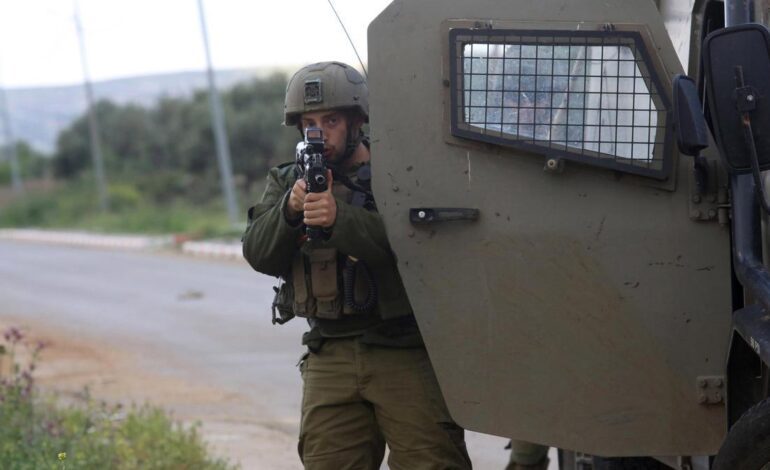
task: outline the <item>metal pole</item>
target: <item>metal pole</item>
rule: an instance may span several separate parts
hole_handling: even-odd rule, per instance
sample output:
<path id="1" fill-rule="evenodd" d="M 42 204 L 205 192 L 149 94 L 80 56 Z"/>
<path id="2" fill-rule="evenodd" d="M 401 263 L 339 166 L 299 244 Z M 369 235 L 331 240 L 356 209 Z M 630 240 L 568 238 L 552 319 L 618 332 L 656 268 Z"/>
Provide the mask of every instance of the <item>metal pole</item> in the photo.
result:
<path id="1" fill-rule="evenodd" d="M 770 15 L 770 0 L 725 0 L 725 26 L 732 26 L 740 24 L 751 23 L 768 24 L 768 15 Z"/>
<path id="2" fill-rule="evenodd" d="M 730 176 L 733 205 L 732 215 L 733 219 L 732 227 L 733 249 L 733 262 L 736 275 L 745 289 L 768 309 L 770 309 L 770 272 L 763 262 L 762 256 L 761 219 L 759 215 L 761 209 L 756 191 L 754 186 L 753 175 L 749 174 Z"/>
<path id="3" fill-rule="evenodd" d="M 725 0 L 725 26 L 732 26 L 750 22 L 751 12 L 750 4 L 754 2 L 751 0 Z"/>
<path id="4" fill-rule="evenodd" d="M 207 73 L 209 92 L 209 97 L 217 155 L 223 191 L 228 213 L 230 224 L 235 227 L 239 221 L 237 205 L 233 182 L 231 161 L 228 141 L 225 131 L 224 114 L 222 108 L 221 100 L 216 87 L 210 52 L 205 14 L 202 0 L 197 0 L 207 65 Z"/>
<path id="5" fill-rule="evenodd" d="M 83 68 L 84 85 L 87 102 L 91 151 L 97 185 L 100 207 L 104 211 L 109 210 L 109 202 L 106 179 L 99 135 L 100 133 L 94 103 L 94 96 L 89 74 L 84 37 L 77 0 L 74 1 L 74 19 L 79 42 L 82 70 Z"/>
<path id="6" fill-rule="evenodd" d="M 24 190 L 23 182 L 21 176 L 16 144 L 10 118 L 10 114 L 6 97 L 5 89 L 0 86 L 0 118 L 3 124 L 5 149 L 7 154 L 11 169 L 12 185 L 14 192 L 18 195 L 23 194 Z"/>
<path id="7" fill-rule="evenodd" d="M 743 304 L 748 306 L 758 300 L 770 309 L 770 272 L 763 264 L 762 237 L 762 220 L 757 193 L 752 175 L 732 175 L 730 179 L 730 190 L 732 195 L 733 217 L 732 227 L 733 237 L 733 261 L 735 273 L 744 289 Z M 725 27 L 749 23 L 767 24 L 767 17 L 769 0 L 725 0 Z"/>

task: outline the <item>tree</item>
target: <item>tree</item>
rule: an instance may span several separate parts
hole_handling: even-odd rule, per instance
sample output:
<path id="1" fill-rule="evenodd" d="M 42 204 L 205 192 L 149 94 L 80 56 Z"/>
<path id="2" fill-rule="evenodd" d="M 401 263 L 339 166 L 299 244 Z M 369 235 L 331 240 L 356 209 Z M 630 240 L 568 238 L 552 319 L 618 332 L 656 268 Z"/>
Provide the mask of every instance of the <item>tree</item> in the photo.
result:
<path id="1" fill-rule="evenodd" d="M 161 186 L 172 185 L 176 193 L 185 180 L 190 187 L 188 193 L 198 198 L 215 197 L 219 193 L 216 157 L 207 92 L 199 91 L 186 98 L 161 98 L 153 108 L 144 108 L 134 105 L 119 105 L 106 101 L 96 103 L 96 114 L 100 124 L 102 145 L 107 171 L 111 178 L 133 175 L 161 182 L 148 184 L 150 191 L 163 192 L 159 200 L 164 200 L 171 196 Z M 298 135 L 295 130 L 283 127 L 283 101 L 287 77 L 277 74 L 267 78 L 254 80 L 237 85 L 223 94 L 225 117 L 234 171 L 242 185 L 241 190 L 248 192 L 255 183 L 263 178 L 268 168 L 275 163 L 292 159 Z M 54 169 L 57 177 L 68 179 L 75 177 L 91 166 L 88 126 L 88 118 L 85 113 L 59 135 L 54 158 Z"/>

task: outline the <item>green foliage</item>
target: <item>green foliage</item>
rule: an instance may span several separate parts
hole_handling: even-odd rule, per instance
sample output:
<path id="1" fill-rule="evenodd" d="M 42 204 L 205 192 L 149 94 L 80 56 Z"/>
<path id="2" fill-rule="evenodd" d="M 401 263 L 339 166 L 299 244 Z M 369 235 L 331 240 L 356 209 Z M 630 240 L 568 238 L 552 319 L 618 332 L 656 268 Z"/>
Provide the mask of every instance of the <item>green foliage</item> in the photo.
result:
<path id="1" fill-rule="evenodd" d="M 26 192 L 24 197 L 8 198 L 4 208 L 0 204 L 0 227 L 29 226 L 127 232 L 184 232 L 202 235 L 232 234 L 232 229 L 226 219 L 210 114 L 208 93 L 202 91 L 185 98 L 163 98 L 152 108 L 101 101 L 94 107 L 100 128 L 101 148 L 105 163 L 111 211 L 102 214 L 98 204 L 90 150 L 89 117 L 84 114 L 59 134 L 53 159 L 43 158 L 23 143 L 18 149 L 25 179 L 36 178 L 52 173 L 61 183 L 53 191 L 43 192 L 44 185 Z M 245 223 L 245 208 L 255 202 L 260 195 L 266 172 L 272 166 L 292 159 L 299 132 L 282 126 L 286 77 L 281 74 L 236 85 L 222 95 L 234 175 Z M 10 184 L 10 171 L 7 165 L 0 164 L 0 183 Z"/>
<path id="2" fill-rule="evenodd" d="M 9 162 L 2 162 L 0 165 L 0 185 L 10 185 L 12 180 L 11 167 Z"/>
<path id="3" fill-rule="evenodd" d="M 244 176 L 244 190 L 248 190 L 254 184 L 261 179 L 271 166 L 293 159 L 295 146 L 300 136 L 299 131 L 281 125 L 283 118 L 283 104 L 286 85 L 285 77 L 278 74 L 268 79 L 236 86 L 226 95 L 225 104 L 235 173 Z"/>
<path id="4" fill-rule="evenodd" d="M 111 469 L 122 470 L 147 469 L 182 469 L 227 470 L 235 468 L 225 461 L 210 457 L 198 431 L 198 425 L 187 427 L 173 421 L 163 410 L 151 406 L 134 407 L 125 411 L 121 405 L 108 405 L 93 399 L 86 393 L 76 404 L 62 405 L 57 403 L 55 397 L 45 398 L 36 390 L 32 373 L 44 344 L 32 346 L 25 341 L 24 334 L 16 328 L 11 328 L 4 333 L 5 344 L 0 343 L 0 435 L 0 461 L 7 470 Z M 30 360 L 23 364 L 17 359 L 17 353 L 24 348 L 31 348 Z"/>
<path id="5" fill-rule="evenodd" d="M 21 141 L 16 143 L 16 153 L 19 164 L 20 174 L 23 180 L 43 177 L 46 173 L 50 165 L 50 159 L 43 154 L 30 147 L 28 143 Z M 0 185 L 10 185 L 12 176 L 11 173 L 11 163 L 5 159 L 0 162 Z M 5 148 L 0 148 L 0 155 L 7 155 L 7 149 Z"/>
<path id="6" fill-rule="evenodd" d="M 109 185 L 108 196 L 110 204 L 111 210 L 118 213 L 122 213 L 135 209 L 142 204 L 143 199 L 139 191 L 135 186 L 125 183 L 114 183 Z"/>
<path id="7" fill-rule="evenodd" d="M 106 213 L 100 212 L 93 177 L 88 174 L 50 192 L 31 193 L 0 210 L 0 227 L 16 227 L 73 228 L 100 232 L 137 233 L 186 233 L 196 237 L 233 236 L 241 232 L 230 227 L 221 197 L 210 198 L 194 203 L 176 194 L 195 182 L 174 174 L 157 173 L 152 178 L 128 177 L 110 184 L 111 210 Z M 164 187 L 164 191 L 153 192 L 149 187 Z M 255 185 L 255 192 L 260 189 L 260 185 Z"/>
<path id="8" fill-rule="evenodd" d="M 25 197 L 0 210 L 0 226 L 10 227 L 19 226 L 39 226 L 60 227 L 67 226 L 87 213 L 98 211 L 98 200 L 95 193 L 95 188 L 88 177 L 48 193 L 30 193 Z"/>
<path id="9" fill-rule="evenodd" d="M 161 170 L 144 175 L 136 181 L 137 188 L 141 193 L 146 195 L 153 203 L 166 204 L 185 197 L 193 180 L 192 176 L 181 173 L 168 170 Z"/>
<path id="10" fill-rule="evenodd" d="M 76 227 L 89 230 L 103 232 L 144 233 L 154 233 L 158 234 L 173 233 L 186 233 L 196 238 L 230 236 L 234 234 L 228 224 L 226 212 L 222 204 L 215 204 L 207 206 L 196 207 L 191 205 L 181 204 L 157 207 L 145 205 L 138 209 L 121 215 L 112 213 L 103 214 L 99 213 L 90 214 L 77 222 Z M 242 231 L 236 230 L 237 235 Z"/>
<path id="11" fill-rule="evenodd" d="M 218 168 L 210 113 L 208 93 L 201 91 L 188 98 L 163 98 L 153 107 L 148 109 L 132 105 L 120 106 L 107 101 L 100 101 L 94 109 L 100 125 L 101 146 L 109 181 L 127 174 L 142 175 L 155 180 L 145 186 L 151 191 L 151 198 L 161 202 L 178 195 L 210 198 L 220 193 Z M 223 93 L 222 97 L 233 169 L 242 193 L 248 193 L 254 184 L 261 180 L 270 166 L 293 158 L 293 149 L 298 137 L 297 131 L 283 127 L 283 101 L 287 77 L 275 75 L 238 85 Z M 91 162 L 88 117 L 85 113 L 59 136 L 53 161 L 54 172 L 57 177 L 67 179 L 75 178 L 92 166 Z M 182 183 L 185 177 L 198 183 L 195 188 L 187 187 Z M 165 179 L 170 185 L 169 191 L 160 183 Z"/>

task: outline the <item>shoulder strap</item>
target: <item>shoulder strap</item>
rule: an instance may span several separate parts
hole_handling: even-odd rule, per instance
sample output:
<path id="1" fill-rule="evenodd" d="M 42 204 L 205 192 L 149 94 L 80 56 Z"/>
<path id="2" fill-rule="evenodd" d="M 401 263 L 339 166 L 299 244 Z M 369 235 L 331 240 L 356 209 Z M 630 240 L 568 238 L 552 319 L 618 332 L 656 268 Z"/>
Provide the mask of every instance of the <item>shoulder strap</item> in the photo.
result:
<path id="1" fill-rule="evenodd" d="M 355 174 L 356 182 L 354 182 L 345 174 L 333 175 L 335 179 L 337 179 L 350 189 L 353 193 L 351 205 L 365 208 L 368 210 L 372 210 L 376 211 L 376 207 L 371 189 L 371 165 L 367 163 L 360 166 Z"/>

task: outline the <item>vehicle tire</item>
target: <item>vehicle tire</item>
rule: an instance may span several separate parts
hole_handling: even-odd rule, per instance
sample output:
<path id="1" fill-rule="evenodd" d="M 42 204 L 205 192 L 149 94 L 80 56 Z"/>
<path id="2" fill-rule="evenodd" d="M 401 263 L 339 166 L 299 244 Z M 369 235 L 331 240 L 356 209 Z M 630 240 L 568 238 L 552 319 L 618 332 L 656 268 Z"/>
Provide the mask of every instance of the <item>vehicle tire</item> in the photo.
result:
<path id="1" fill-rule="evenodd" d="M 669 467 L 650 457 L 610 458 L 594 457 L 593 470 L 669 470 Z"/>
<path id="2" fill-rule="evenodd" d="M 712 470 L 758 470 L 770 468 L 770 397 L 755 405 L 742 415 L 729 431 L 714 462 Z"/>

